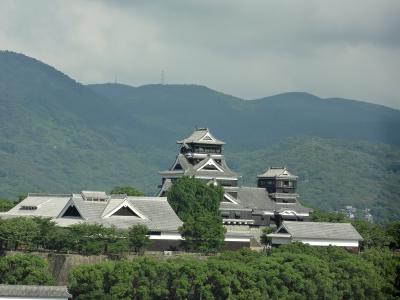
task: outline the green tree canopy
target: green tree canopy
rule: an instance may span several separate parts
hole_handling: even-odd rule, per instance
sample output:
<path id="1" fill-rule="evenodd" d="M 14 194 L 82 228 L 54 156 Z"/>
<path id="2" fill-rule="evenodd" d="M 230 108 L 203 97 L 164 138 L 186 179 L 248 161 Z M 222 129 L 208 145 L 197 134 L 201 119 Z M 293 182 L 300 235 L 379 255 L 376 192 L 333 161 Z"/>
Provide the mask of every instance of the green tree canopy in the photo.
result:
<path id="1" fill-rule="evenodd" d="M 387 234 L 391 237 L 391 241 L 390 246 L 392 249 L 399 249 L 400 247 L 400 221 L 396 221 L 398 222 L 392 222 L 387 224 L 386 226 L 386 230 Z"/>
<path id="2" fill-rule="evenodd" d="M 331 212 L 329 212 L 314 208 L 314 210 L 311 215 L 312 221 L 319 222 L 349 222 L 349 218 L 348 220 L 345 215 L 341 213 Z"/>
<path id="3" fill-rule="evenodd" d="M 224 236 L 226 231 L 222 224 L 222 219 L 218 216 L 213 215 L 208 213 L 203 214 L 195 217 L 196 218 L 188 217 L 181 228 L 179 229 L 182 236 L 184 238 L 183 245 L 187 250 L 193 251 L 197 251 L 209 253 L 213 253 L 217 252 L 221 250 L 224 244 Z"/>
<path id="4" fill-rule="evenodd" d="M 109 192 L 112 194 L 125 194 L 128 196 L 144 196 L 144 193 L 140 191 L 134 187 L 128 186 L 116 186 Z"/>
<path id="5" fill-rule="evenodd" d="M 395 287 L 397 268 L 395 264 L 396 258 L 387 251 L 374 250 L 362 255 L 354 255 L 339 247 L 315 247 L 299 244 L 292 244 L 275 249 L 269 254 L 259 253 L 247 249 L 234 252 L 227 252 L 204 260 L 196 258 L 156 259 L 145 257 L 131 261 L 105 262 L 93 265 L 83 265 L 76 268 L 70 274 L 70 290 L 76 299 L 91 299 L 100 297 L 110 299 L 278 299 L 396 299 L 397 291 Z"/>
<path id="6" fill-rule="evenodd" d="M 362 246 L 364 248 L 379 248 L 388 247 L 393 241 L 393 237 L 387 233 L 383 226 L 365 221 L 361 220 L 352 221 L 352 224 L 361 235 L 363 237 Z"/>
<path id="7" fill-rule="evenodd" d="M 144 250 L 150 243 L 149 237 L 147 235 L 149 231 L 149 229 L 144 225 L 139 224 L 137 225 L 133 225 L 128 229 L 128 233 L 127 235 L 128 239 L 129 247 L 136 252 L 140 252 Z"/>
<path id="8" fill-rule="evenodd" d="M 8 211 L 16 205 L 16 202 L 14 201 L 4 199 L 0 199 L 0 212 L 4 212 Z"/>
<path id="9" fill-rule="evenodd" d="M 188 177 L 182 177 L 176 181 L 176 182 L 169 190 L 167 195 L 168 201 L 176 213 L 184 222 L 186 218 L 198 216 L 204 213 L 208 213 L 215 216 L 219 215 L 218 211 L 220 202 L 222 201 L 224 192 L 221 186 L 208 185 L 203 181 L 199 179 Z"/>
<path id="10" fill-rule="evenodd" d="M 29 254 L 16 254 L 16 255 L 1 257 L 0 260 L 0 284 L 14 284 L 37 285 L 50 285 L 55 283 L 54 279 L 48 270 L 48 264 L 46 260 L 38 256 Z"/>
<path id="11" fill-rule="evenodd" d="M 12 243 L 15 249 L 17 249 L 19 245 L 23 245 L 29 248 L 33 246 L 33 245 L 40 235 L 40 227 L 38 223 L 33 219 L 21 217 L 3 220 L 0 219 L 0 248 L 4 245 L 9 247 Z"/>

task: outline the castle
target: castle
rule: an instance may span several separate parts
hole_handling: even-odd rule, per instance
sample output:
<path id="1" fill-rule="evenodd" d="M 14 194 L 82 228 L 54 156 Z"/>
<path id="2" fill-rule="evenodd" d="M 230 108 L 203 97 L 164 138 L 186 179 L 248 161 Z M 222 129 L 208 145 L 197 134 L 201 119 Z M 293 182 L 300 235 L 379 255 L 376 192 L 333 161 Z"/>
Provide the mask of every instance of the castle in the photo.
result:
<path id="1" fill-rule="evenodd" d="M 220 212 L 225 225 L 246 225 L 252 227 L 269 226 L 274 225 L 278 226 L 285 220 L 305 221 L 309 218 L 311 209 L 300 205 L 299 196 L 296 192 L 298 177 L 293 175 L 284 167 L 272 167 L 262 174 L 257 176 L 257 187 L 243 187 L 239 185 L 240 176 L 229 168 L 224 157 L 223 148 L 224 142 L 214 137 L 208 128 L 198 128 L 188 137 L 177 142 L 181 147 L 171 168 L 166 171 L 159 172 L 162 178 L 162 182 L 158 196 L 165 196 L 168 190 L 178 178 L 185 176 L 192 176 L 208 183 L 222 186 L 225 192 L 223 200 L 220 205 Z"/>
<path id="2" fill-rule="evenodd" d="M 177 142 L 180 146 L 176 159 L 169 170 L 160 172 L 162 180 L 157 197 L 133 197 L 125 195 L 112 195 L 99 191 L 84 191 L 77 193 L 57 195 L 51 194 L 30 194 L 8 212 L 0 213 L 0 218 L 5 219 L 19 217 L 40 217 L 49 218 L 59 226 L 64 227 L 82 223 L 97 224 L 125 229 L 132 225 L 139 224 L 147 225 L 149 232 L 149 238 L 153 241 L 151 250 L 161 250 L 178 249 L 182 238 L 178 230 L 182 223 L 167 201 L 166 193 L 180 177 L 189 176 L 204 180 L 207 184 L 220 185 L 224 190 L 223 200 L 220 204 L 219 211 L 226 229 L 225 240 L 227 248 L 232 249 L 251 246 L 260 246 L 260 237 L 263 227 L 277 227 L 276 231 L 268 235 L 273 244 L 284 244 L 297 241 L 319 246 L 334 245 L 357 249 L 362 238 L 350 223 L 323 223 L 309 222 L 311 209 L 304 206 L 299 202 L 299 196 L 296 192 L 298 177 L 292 174 L 284 167 L 271 167 L 264 173 L 257 176 L 257 187 L 244 187 L 239 185 L 240 176 L 229 168 L 225 160 L 223 149 L 224 142 L 215 138 L 207 128 L 198 128 L 188 137 Z"/>

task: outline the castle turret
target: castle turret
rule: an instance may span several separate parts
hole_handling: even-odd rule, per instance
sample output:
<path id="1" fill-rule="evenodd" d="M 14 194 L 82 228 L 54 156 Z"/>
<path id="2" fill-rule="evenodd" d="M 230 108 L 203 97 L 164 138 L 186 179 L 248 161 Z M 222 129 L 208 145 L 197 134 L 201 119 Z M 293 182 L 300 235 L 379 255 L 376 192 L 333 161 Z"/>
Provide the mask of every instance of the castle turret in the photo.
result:
<path id="1" fill-rule="evenodd" d="M 208 128 L 198 128 L 188 137 L 177 142 L 180 146 L 179 152 L 174 163 L 170 169 L 166 171 L 158 172 L 162 177 L 162 183 L 159 195 L 164 195 L 169 188 L 174 182 L 178 178 L 185 176 L 192 176 L 204 180 L 213 184 L 219 184 L 225 188 L 225 199 L 232 201 L 237 195 L 236 188 L 238 184 L 239 175 L 231 170 L 227 165 L 223 153 L 223 148 L 224 142 L 217 139 L 212 135 Z"/>
<path id="2" fill-rule="evenodd" d="M 265 188 L 268 192 L 270 197 L 277 202 L 284 203 L 293 203 L 297 201 L 298 195 L 296 192 L 297 185 L 297 181 L 298 177 L 292 174 L 284 167 L 270 167 L 266 172 L 262 174 L 257 176 L 258 180 L 257 183 L 258 187 Z"/>

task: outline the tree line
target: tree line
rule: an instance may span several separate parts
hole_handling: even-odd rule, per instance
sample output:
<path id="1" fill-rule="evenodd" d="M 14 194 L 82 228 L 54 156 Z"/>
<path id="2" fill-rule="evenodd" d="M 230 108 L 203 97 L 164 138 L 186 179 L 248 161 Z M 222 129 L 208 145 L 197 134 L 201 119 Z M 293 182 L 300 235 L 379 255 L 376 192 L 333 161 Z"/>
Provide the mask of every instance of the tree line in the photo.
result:
<path id="1" fill-rule="evenodd" d="M 122 230 L 115 227 L 107 227 L 97 224 L 75 224 L 67 228 L 58 227 L 49 219 L 34 217 L 36 218 L 30 218 L 19 217 L 10 219 L 0 219 L 0 250 L 50 250 L 60 252 L 69 252 L 87 255 L 102 254 L 123 254 L 130 251 L 141 252 L 150 244 L 147 227 L 143 225 L 133 225 L 127 230 Z"/>
<path id="2" fill-rule="evenodd" d="M 130 261 L 112 261 L 89 265 L 83 265 L 76 268 L 70 273 L 69 288 L 75 299 L 394 299 L 399 296 L 399 280 L 400 268 L 399 257 L 387 250 L 370 249 L 358 257 L 341 248 L 335 247 L 322 247 L 318 248 L 300 244 L 292 244 L 275 249 L 269 253 L 260 253 L 247 249 L 235 252 L 225 252 L 218 256 L 214 256 L 204 260 L 183 258 L 165 260 L 143 257 Z"/>

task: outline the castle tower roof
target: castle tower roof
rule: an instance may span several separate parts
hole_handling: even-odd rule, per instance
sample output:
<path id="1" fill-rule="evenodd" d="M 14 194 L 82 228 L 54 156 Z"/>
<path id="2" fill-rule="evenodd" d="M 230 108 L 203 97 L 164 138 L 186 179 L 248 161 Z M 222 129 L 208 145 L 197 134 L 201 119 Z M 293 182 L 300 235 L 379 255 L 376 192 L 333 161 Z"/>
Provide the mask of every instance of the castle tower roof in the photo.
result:
<path id="1" fill-rule="evenodd" d="M 188 144 L 193 143 L 200 144 L 219 145 L 223 145 L 226 143 L 222 141 L 215 138 L 211 133 L 208 128 L 196 128 L 192 134 L 188 137 L 182 140 L 178 141 L 177 140 L 177 144 Z"/>
<path id="2" fill-rule="evenodd" d="M 286 168 L 287 167 L 270 167 L 267 171 L 262 174 L 256 176 L 259 178 L 271 178 L 288 179 L 292 179 L 296 180 L 298 177 L 290 173 Z"/>

